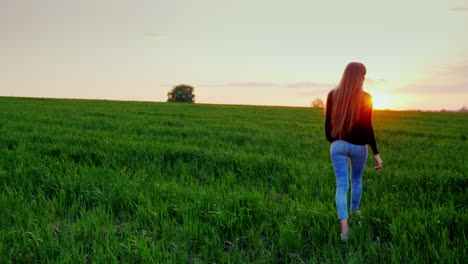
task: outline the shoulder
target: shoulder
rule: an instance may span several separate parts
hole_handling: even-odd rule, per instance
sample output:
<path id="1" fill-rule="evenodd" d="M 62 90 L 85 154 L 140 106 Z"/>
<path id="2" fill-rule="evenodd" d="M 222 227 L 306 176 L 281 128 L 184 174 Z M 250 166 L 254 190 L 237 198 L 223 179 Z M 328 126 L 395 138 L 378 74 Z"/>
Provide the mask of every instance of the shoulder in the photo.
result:
<path id="1" fill-rule="evenodd" d="M 367 92 L 363 91 L 363 95 L 365 96 L 362 96 L 366 99 L 372 99 L 372 95 Z"/>
<path id="2" fill-rule="evenodd" d="M 370 107 L 372 107 L 373 103 L 372 102 L 372 95 L 368 93 L 363 91 L 363 100 L 365 104 L 365 106 Z"/>

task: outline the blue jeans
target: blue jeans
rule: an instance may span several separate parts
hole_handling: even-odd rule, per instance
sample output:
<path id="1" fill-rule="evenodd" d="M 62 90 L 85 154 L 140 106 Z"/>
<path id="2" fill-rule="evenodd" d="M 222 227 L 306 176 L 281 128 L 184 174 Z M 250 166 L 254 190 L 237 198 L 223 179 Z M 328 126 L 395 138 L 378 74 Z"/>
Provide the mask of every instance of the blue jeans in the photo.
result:
<path id="1" fill-rule="evenodd" d="M 352 185 L 351 198 L 351 212 L 359 209 L 362 192 L 362 176 L 367 158 L 367 145 L 355 145 L 343 140 L 337 140 L 331 143 L 330 152 L 336 177 L 337 184 L 335 197 L 338 214 L 338 219 L 348 219 L 347 198 L 347 194 L 349 187 L 349 173 L 348 165 L 350 162 L 351 168 L 351 181 Z"/>

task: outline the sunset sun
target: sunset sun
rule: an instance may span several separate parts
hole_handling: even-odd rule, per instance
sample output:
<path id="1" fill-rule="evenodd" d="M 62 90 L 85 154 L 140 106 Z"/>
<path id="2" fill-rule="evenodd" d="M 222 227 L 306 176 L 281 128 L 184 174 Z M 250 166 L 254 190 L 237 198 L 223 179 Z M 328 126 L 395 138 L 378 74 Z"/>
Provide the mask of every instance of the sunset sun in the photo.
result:
<path id="1" fill-rule="evenodd" d="M 394 107 L 398 104 L 398 99 L 396 95 L 388 93 L 382 92 L 378 92 L 372 91 L 374 92 L 371 92 L 373 104 L 374 109 L 381 109 L 379 110 L 395 108 Z"/>

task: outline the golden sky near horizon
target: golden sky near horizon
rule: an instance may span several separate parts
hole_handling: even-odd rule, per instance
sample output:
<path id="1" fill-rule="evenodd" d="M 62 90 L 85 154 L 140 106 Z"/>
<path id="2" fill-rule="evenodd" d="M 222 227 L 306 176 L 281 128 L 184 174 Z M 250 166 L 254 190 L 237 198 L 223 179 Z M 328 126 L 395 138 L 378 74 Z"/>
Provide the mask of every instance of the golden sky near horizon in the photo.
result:
<path id="1" fill-rule="evenodd" d="M 449 0 L 443 1 L 369 1 L 300 1 L 248 0 L 230 1 L 210 0 L 188 1 L 162 1 L 158 0 L 122 1 L 18 0 L 14 1 L 0 0 L 0 55 L 0 96 L 13 96 L 161 101 L 165 101 L 169 90 L 177 84 L 186 83 L 195 87 L 196 101 L 202 103 L 308 106 L 316 96 L 324 99 L 328 91 L 337 84 L 347 63 L 353 61 L 364 62 L 368 71 L 364 89 L 373 95 L 375 109 L 458 109 L 468 104 L 468 1 Z"/>

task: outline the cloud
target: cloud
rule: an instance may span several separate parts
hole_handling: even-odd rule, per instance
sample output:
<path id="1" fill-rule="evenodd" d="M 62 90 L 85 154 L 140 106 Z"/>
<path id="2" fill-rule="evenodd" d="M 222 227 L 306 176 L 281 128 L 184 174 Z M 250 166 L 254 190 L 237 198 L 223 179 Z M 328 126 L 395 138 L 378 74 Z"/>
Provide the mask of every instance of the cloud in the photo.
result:
<path id="1" fill-rule="evenodd" d="M 249 88 L 253 89 L 257 88 L 280 88 L 284 90 L 288 90 L 292 93 L 298 96 L 305 97 L 313 97 L 322 96 L 326 95 L 328 91 L 334 88 L 336 84 L 311 82 L 309 81 L 302 82 L 282 83 L 256 82 L 249 82 L 229 83 L 222 85 L 218 85 L 223 87 L 244 88 Z"/>
<path id="2" fill-rule="evenodd" d="M 147 33 L 143 35 L 146 37 L 157 38 L 158 38 L 166 36 L 164 34 L 156 33 Z"/>
<path id="3" fill-rule="evenodd" d="M 291 88 L 295 89 L 310 88 L 329 88 L 333 87 L 333 84 L 324 83 L 320 83 L 310 82 L 306 81 L 306 82 L 284 83 L 278 83 L 256 82 L 248 82 L 230 83 L 222 85 L 220 86 L 231 87 L 276 87 Z"/>
<path id="4" fill-rule="evenodd" d="M 429 93 L 434 94 L 464 94 L 468 93 L 468 83 L 450 84 L 426 84 L 413 84 L 405 86 L 395 90 L 395 92 L 402 93 L 418 93 L 418 94 L 422 93 L 429 94 Z"/>
<path id="5" fill-rule="evenodd" d="M 452 8 L 450 9 L 449 10 L 449 11 L 456 12 L 467 12 L 468 10 L 468 8 Z"/>
<path id="6" fill-rule="evenodd" d="M 367 87 L 371 87 L 383 85 L 387 83 L 387 80 L 386 80 L 382 78 L 378 79 L 366 78 L 365 81 L 364 86 Z"/>
<path id="7" fill-rule="evenodd" d="M 455 75 L 466 76 L 466 74 L 468 71 L 468 61 L 466 61 L 465 64 L 453 66 L 449 68 L 448 68 L 447 72 L 448 72 Z"/>
<path id="8" fill-rule="evenodd" d="M 229 87 L 281 87 L 281 85 L 273 83 L 254 82 L 240 82 L 238 83 L 229 83 L 220 85 L 220 86 Z"/>
<path id="9" fill-rule="evenodd" d="M 444 94 L 468 94 L 468 79 L 466 78 L 466 74 L 468 71 L 468 61 L 464 61 L 466 62 L 460 64 L 437 68 L 427 72 L 428 78 L 399 88 L 395 90 L 395 92 L 402 93 L 421 93 Z"/>
<path id="10" fill-rule="evenodd" d="M 331 88 L 335 85 L 333 84 L 324 83 L 306 82 L 296 82 L 298 83 L 293 83 L 287 84 L 287 87 L 292 88 Z"/>
<path id="11" fill-rule="evenodd" d="M 318 92 L 314 91 L 316 92 L 299 91 L 299 92 L 295 93 L 300 96 L 315 97 L 320 97 L 320 96 L 324 97 L 328 94 L 323 92 Z"/>

